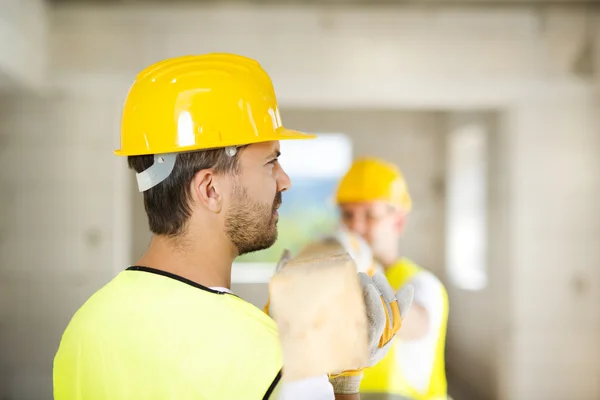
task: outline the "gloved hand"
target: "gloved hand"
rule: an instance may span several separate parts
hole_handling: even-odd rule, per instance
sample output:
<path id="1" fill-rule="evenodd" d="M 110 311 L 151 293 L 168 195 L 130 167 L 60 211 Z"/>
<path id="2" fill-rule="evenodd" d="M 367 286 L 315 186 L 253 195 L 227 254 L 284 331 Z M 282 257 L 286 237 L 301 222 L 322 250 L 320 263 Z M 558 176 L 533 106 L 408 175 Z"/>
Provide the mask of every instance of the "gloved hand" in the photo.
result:
<path id="1" fill-rule="evenodd" d="M 364 272 L 372 276 L 376 271 L 376 263 L 373 256 L 372 251 L 367 242 L 359 235 L 350 231 L 341 225 L 334 233 L 332 236 L 344 249 L 351 256 L 355 263 L 359 272 Z"/>
<path id="2" fill-rule="evenodd" d="M 334 392 L 340 394 L 351 394 L 358 393 L 362 376 L 362 369 L 376 365 L 388 352 L 397 333 L 401 327 L 401 322 L 410 307 L 413 298 L 414 290 L 410 285 L 405 286 L 396 295 L 383 274 L 377 273 L 371 278 L 364 272 L 359 272 L 359 279 L 363 289 L 363 293 L 369 325 L 369 333 L 370 359 L 368 365 L 364 365 L 360 369 L 338 373 L 330 374 L 330 382 L 334 388 Z"/>

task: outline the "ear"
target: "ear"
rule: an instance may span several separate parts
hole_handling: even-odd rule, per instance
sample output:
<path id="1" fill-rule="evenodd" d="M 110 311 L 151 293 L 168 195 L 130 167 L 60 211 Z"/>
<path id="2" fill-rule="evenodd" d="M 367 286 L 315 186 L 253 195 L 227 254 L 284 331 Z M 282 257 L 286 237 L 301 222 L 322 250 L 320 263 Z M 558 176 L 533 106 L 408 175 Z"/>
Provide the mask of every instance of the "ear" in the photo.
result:
<path id="1" fill-rule="evenodd" d="M 207 209 L 216 213 L 220 212 L 222 208 L 222 195 L 216 183 L 216 177 L 211 169 L 205 169 L 198 172 L 194 177 L 191 184 L 191 191 L 193 200 Z"/>

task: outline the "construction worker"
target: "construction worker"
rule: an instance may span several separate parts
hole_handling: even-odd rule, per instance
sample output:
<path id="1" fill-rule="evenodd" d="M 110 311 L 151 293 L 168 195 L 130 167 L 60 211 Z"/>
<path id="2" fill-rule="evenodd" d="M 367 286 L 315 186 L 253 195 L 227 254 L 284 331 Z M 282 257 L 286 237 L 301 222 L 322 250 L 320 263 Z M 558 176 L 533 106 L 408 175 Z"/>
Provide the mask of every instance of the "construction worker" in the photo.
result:
<path id="1" fill-rule="evenodd" d="M 291 182 L 279 163 L 279 140 L 312 138 L 313 136 L 283 128 L 271 79 L 255 60 L 231 54 L 209 54 L 168 59 L 154 64 L 140 73 L 130 89 L 124 107 L 121 130 L 121 147 L 115 154 L 128 157 L 128 165 L 135 171 L 153 237 L 147 250 L 141 258 L 89 298 L 73 317 L 64 333 L 54 361 L 54 398 L 58 400 L 124 399 L 331 399 L 336 398 L 353 399 L 358 397 L 359 372 L 351 371 L 281 384 L 282 356 L 275 322 L 257 308 L 234 295 L 230 290 L 232 262 L 238 255 L 270 247 L 277 239 L 278 209 Z M 366 305 L 367 313 L 378 313 L 384 317 L 374 327 L 387 342 L 372 344 L 371 353 L 383 358 L 399 327 L 399 306 L 390 287 L 374 278 L 369 283 L 362 279 L 364 293 L 377 293 L 378 299 Z"/>
<path id="2" fill-rule="evenodd" d="M 403 174 L 396 166 L 383 160 L 365 157 L 356 160 L 339 184 L 336 197 L 340 209 L 342 223 L 348 229 L 361 235 L 371 245 L 378 267 L 372 268 L 370 274 L 382 267 L 391 286 L 397 291 L 409 283 L 414 289 L 414 300 L 393 347 L 385 358 L 376 366 L 365 371 L 361 386 L 361 399 L 392 399 L 437 400 L 447 399 L 447 387 L 444 356 L 446 330 L 448 314 L 448 298 L 443 284 L 431 273 L 400 254 L 399 241 L 404 229 L 406 219 L 411 209 L 411 199 Z"/>

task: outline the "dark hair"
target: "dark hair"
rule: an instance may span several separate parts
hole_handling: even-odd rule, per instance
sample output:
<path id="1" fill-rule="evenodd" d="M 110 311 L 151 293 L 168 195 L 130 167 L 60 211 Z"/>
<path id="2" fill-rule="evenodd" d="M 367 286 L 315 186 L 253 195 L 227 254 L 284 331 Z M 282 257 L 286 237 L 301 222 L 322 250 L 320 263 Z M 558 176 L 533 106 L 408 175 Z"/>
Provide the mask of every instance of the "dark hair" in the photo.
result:
<path id="1" fill-rule="evenodd" d="M 191 210 L 189 202 L 191 199 L 190 184 L 195 175 L 203 169 L 212 169 L 217 175 L 226 173 L 237 174 L 239 170 L 238 156 L 243 148 L 239 148 L 235 156 L 230 156 L 225 153 L 225 148 L 207 150 L 181 153 L 177 154 L 176 160 L 173 170 L 167 179 L 143 193 L 145 209 L 148 217 L 149 227 L 154 234 L 173 237 L 181 235 L 185 230 L 187 222 L 191 215 Z M 154 162 L 154 155 L 142 155 L 138 156 L 128 156 L 129 167 L 139 173 L 150 167 Z"/>

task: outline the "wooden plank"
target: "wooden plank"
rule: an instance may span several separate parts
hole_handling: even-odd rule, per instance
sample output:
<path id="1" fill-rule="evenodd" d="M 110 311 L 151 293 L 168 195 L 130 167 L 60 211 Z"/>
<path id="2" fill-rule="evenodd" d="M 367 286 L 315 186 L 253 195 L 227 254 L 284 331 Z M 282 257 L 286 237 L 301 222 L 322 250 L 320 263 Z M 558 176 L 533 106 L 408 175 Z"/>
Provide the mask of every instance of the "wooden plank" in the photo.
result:
<path id="1" fill-rule="evenodd" d="M 362 291 L 357 275 L 355 264 L 347 253 L 333 255 L 308 257 L 292 260 L 270 281 L 270 313 L 278 325 L 283 349 L 284 366 L 283 379 L 289 381 L 365 366 L 369 359 L 368 325 Z"/>

